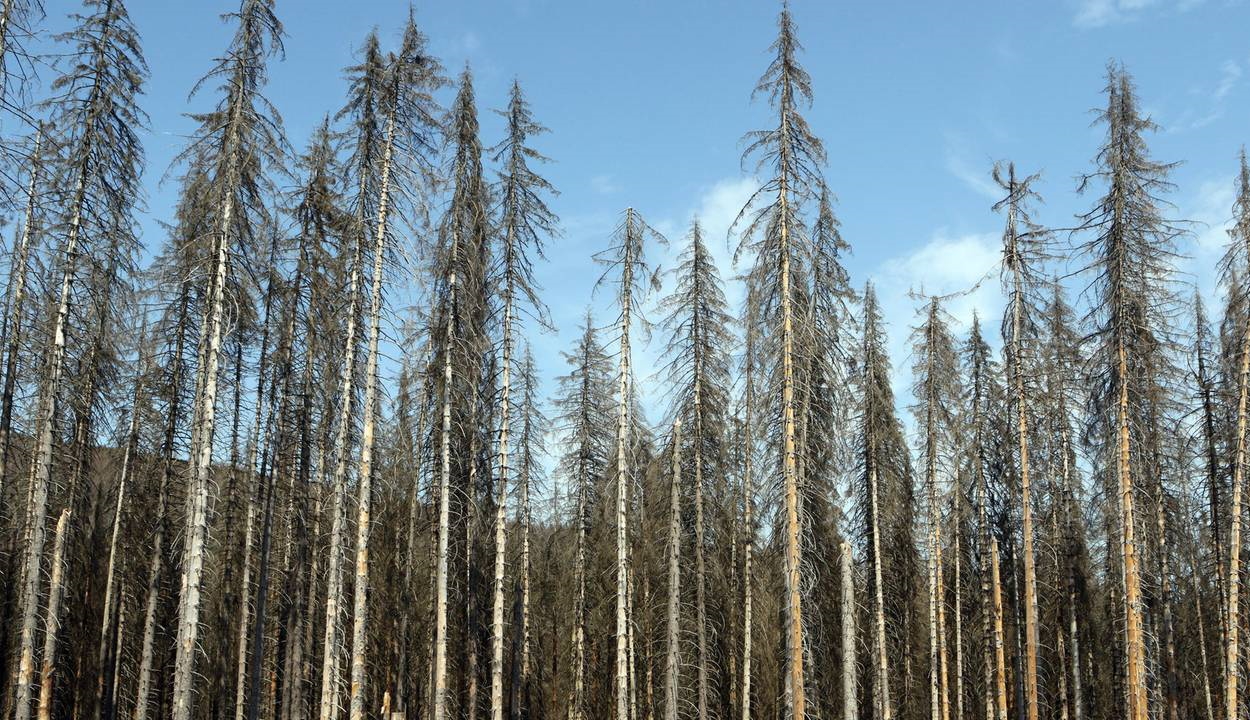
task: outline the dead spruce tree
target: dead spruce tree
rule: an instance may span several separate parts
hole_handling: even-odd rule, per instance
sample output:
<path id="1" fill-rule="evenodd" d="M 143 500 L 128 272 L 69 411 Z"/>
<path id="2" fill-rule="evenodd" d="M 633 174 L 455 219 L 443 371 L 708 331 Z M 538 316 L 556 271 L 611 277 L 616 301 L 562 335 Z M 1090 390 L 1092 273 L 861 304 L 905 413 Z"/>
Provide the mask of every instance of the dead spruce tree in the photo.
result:
<path id="1" fill-rule="evenodd" d="M 468 583 L 476 580 L 477 561 L 472 551 L 474 529 L 471 515 L 478 498 L 475 483 L 480 482 L 480 451 L 487 446 L 481 429 L 486 418 L 480 408 L 490 343 L 487 333 L 490 248 L 490 190 L 483 177 L 482 154 L 471 73 L 467 69 L 461 74 L 459 91 L 449 111 L 446 125 L 453 151 L 448 172 L 453 192 L 439 231 L 433 313 L 430 332 L 433 362 L 439 376 L 434 385 L 441 421 L 436 431 L 441 465 L 439 473 L 432 704 L 433 718 L 443 720 L 448 716 L 449 581 Z M 459 585 L 464 607 L 463 646 L 461 707 L 476 709 L 477 703 L 478 595 L 466 585 Z M 465 568 L 451 577 L 449 565 L 453 542 L 459 543 L 457 559 L 464 558 Z M 451 527 L 453 502 L 457 527 Z"/>
<path id="2" fill-rule="evenodd" d="M 1231 526 L 1228 543 L 1227 596 L 1225 611 L 1226 616 L 1225 679 L 1226 718 L 1232 720 L 1239 715 L 1238 694 L 1241 681 L 1241 668 L 1239 606 L 1241 591 L 1241 539 L 1243 520 L 1242 509 L 1247 456 L 1246 437 L 1247 416 L 1250 411 L 1250 330 L 1250 323 L 1243 322 L 1236 346 L 1236 400 L 1232 446 L 1232 481 L 1230 508 Z M 1244 284 L 1250 277 L 1250 168 L 1243 148 L 1240 158 L 1233 226 L 1230 230 L 1230 241 L 1222 262 L 1224 274 L 1222 279 L 1231 296 L 1242 298 L 1248 296 Z"/>
<path id="3" fill-rule="evenodd" d="M 533 717 L 544 678 L 549 684 L 552 679 L 545 676 L 546 663 L 534 663 L 532 650 L 533 640 L 533 564 L 532 554 L 534 527 L 533 497 L 543 487 L 545 476 L 543 459 L 546 454 L 545 438 L 550 426 L 539 391 L 539 374 L 528 342 L 524 347 L 516 378 L 518 401 L 514 410 L 518 428 L 515 477 L 520 496 L 517 521 L 520 532 L 519 568 L 515 592 L 511 684 L 508 715 L 515 719 Z M 550 488 L 553 500 L 559 497 L 554 488 Z"/>
<path id="4" fill-rule="evenodd" d="M 54 186 L 63 190 L 64 198 L 48 229 L 56 240 L 59 286 L 49 328 L 34 422 L 35 434 L 27 502 L 24 552 L 18 581 L 21 591 L 18 657 L 12 678 L 16 720 L 29 719 L 34 668 L 36 628 L 42 556 L 44 548 L 57 410 L 65 384 L 65 370 L 75 348 L 66 347 L 69 334 L 83 320 L 73 309 L 88 297 L 78 283 L 94 262 L 122 264 L 117 252 L 134 252 L 133 212 L 139 198 L 139 179 L 144 155 L 137 135 L 146 119 L 136 104 L 146 73 L 135 30 L 121 0 L 90 1 L 76 28 L 62 37 L 72 45 L 75 63 L 51 85 L 52 139 L 58 147 Z M 75 488 L 66 488 L 65 504 L 73 505 Z"/>
<path id="5" fill-rule="evenodd" d="M 949 671 L 948 664 L 942 530 L 943 486 L 950 487 L 956 449 L 959 441 L 955 433 L 959 422 L 957 403 L 960 395 L 958 361 L 954 339 L 949 329 L 949 322 L 941 306 L 941 298 L 931 296 L 921 311 L 924 319 L 913 331 L 913 394 L 916 400 L 912 409 L 920 434 L 920 450 L 924 471 L 924 483 L 928 513 L 926 551 L 929 577 L 928 608 L 929 620 L 930 720 L 948 720 L 950 713 Z"/>
<path id="6" fill-rule="evenodd" d="M 399 52 L 388 59 L 379 105 L 385 120 L 377 169 L 362 166 L 361 171 L 375 171 L 379 174 L 374 184 L 361 179 L 362 188 L 372 185 L 377 196 L 373 205 L 376 218 L 367 229 L 372 237 L 369 303 L 367 352 L 364 375 L 364 406 L 357 477 L 358 507 L 352 638 L 350 720 L 363 720 L 365 713 L 365 650 L 367 631 L 373 459 L 378 410 L 379 346 L 383 308 L 384 273 L 392 246 L 390 213 L 398 202 L 406 199 L 420 203 L 433 168 L 428 158 L 433 149 L 437 124 L 435 107 L 429 93 L 443 84 L 440 65 L 426 51 L 426 42 L 410 16 Z"/>
<path id="7" fill-rule="evenodd" d="M 1016 426 L 1016 461 L 1020 487 L 1025 629 L 1025 707 L 1027 720 L 1037 720 L 1039 709 L 1038 680 L 1038 647 L 1039 639 L 1036 564 L 1034 548 L 1034 509 L 1036 505 L 1030 465 L 1030 443 L 1035 411 L 1039 288 L 1041 281 L 1039 265 L 1047 259 L 1045 248 L 1047 233 L 1031 219 L 1029 204 L 1038 197 L 1031 187 L 1038 175 L 1017 179 L 1014 163 L 999 164 L 994 167 L 993 178 L 1006 195 L 994 205 L 994 210 L 1006 213 L 1006 222 L 1002 242 L 1002 262 L 1000 276 L 1007 303 L 1002 322 L 1005 364 L 1011 386 L 1011 394 Z"/>
<path id="8" fill-rule="evenodd" d="M 331 489 L 329 546 L 319 713 L 321 720 L 338 718 L 341 699 L 342 623 L 344 608 L 343 588 L 349 460 L 356 432 L 359 373 L 357 365 L 360 348 L 360 327 L 364 301 L 365 265 L 368 261 L 372 236 L 370 225 L 379 205 L 378 187 L 380 180 L 385 130 L 380 126 L 385 122 L 381 96 L 387 81 L 385 60 L 376 32 L 371 32 L 364 42 L 362 62 L 348 71 L 352 82 L 348 104 L 339 114 L 350 117 L 352 127 L 351 164 L 357 189 L 353 204 L 345 321 L 333 446 L 331 452 L 333 472 L 327 479 Z"/>
<path id="9" fill-rule="evenodd" d="M 778 19 L 778 36 L 770 49 L 776 54 L 753 92 L 766 95 L 777 116 L 776 127 L 749 133 L 743 162 L 753 160 L 758 170 L 767 172 L 766 179 L 737 217 L 742 239 L 738 251 L 753 255 L 752 282 L 759 284 L 760 322 L 769 328 L 767 359 L 761 358 L 764 371 L 776 375 L 780 398 L 770 398 L 777 408 L 780 426 L 770 439 L 783 477 L 786 591 L 787 715 L 794 720 L 804 720 L 806 704 L 803 651 L 802 578 L 800 491 L 797 406 L 796 320 L 810 238 L 802 214 L 803 203 L 816 200 L 823 186 L 818 170 L 825 160 L 824 146 L 812 131 L 801 112 L 812 100 L 810 75 L 798 64 L 797 55 L 801 48 L 789 9 L 784 7 Z"/>
<path id="10" fill-rule="evenodd" d="M 1176 240 L 1183 231 L 1163 215 L 1163 194 L 1172 188 L 1166 177 L 1172 165 L 1151 160 L 1144 136 L 1156 126 L 1140 112 L 1132 80 L 1123 69 L 1113 65 L 1108 69 L 1107 104 L 1099 119 L 1107 128 L 1106 139 L 1095 160 L 1096 170 L 1082 178 L 1080 190 L 1100 185 L 1106 189 L 1093 208 L 1080 216 L 1082 231 L 1093 236 L 1081 246 L 1094 279 L 1091 284 L 1092 309 L 1087 317 L 1090 364 L 1090 435 L 1100 468 L 1110 486 L 1108 496 L 1117 498 L 1119 561 L 1122 568 L 1124 627 L 1123 645 L 1125 712 L 1127 720 L 1144 720 L 1147 716 L 1147 642 L 1143 620 L 1142 544 L 1145 525 L 1137 508 L 1147 495 L 1144 484 L 1153 468 L 1146 444 L 1152 412 L 1147 407 L 1167 358 L 1165 332 L 1170 316 L 1171 291 L 1169 273 Z M 1236 709 L 1235 673 L 1229 677 L 1229 707 Z M 1236 600 L 1230 595 L 1230 626 L 1236 625 Z M 1232 539 L 1232 558 L 1236 558 L 1237 539 Z"/>
<path id="11" fill-rule="evenodd" d="M 1055 606 L 1061 611 L 1055 614 L 1056 648 L 1063 647 L 1064 651 L 1058 653 L 1060 683 L 1067 686 L 1058 692 L 1061 710 L 1066 709 L 1073 720 L 1081 720 L 1086 712 L 1087 665 L 1081 660 L 1092 652 L 1086 641 L 1092 610 L 1088 603 L 1089 588 L 1092 582 L 1088 569 L 1088 551 L 1085 540 L 1083 492 L 1084 483 L 1079 466 L 1075 408 L 1080 407 L 1079 375 L 1083 359 L 1080 354 L 1080 339 L 1073 312 L 1064 297 L 1062 287 L 1052 278 L 1051 296 L 1040 322 L 1043 342 L 1039 356 L 1045 368 L 1041 385 L 1045 429 L 1049 444 L 1047 470 L 1053 475 L 1052 511 L 1058 531 L 1050 541 L 1056 555 L 1059 568 L 1055 590 L 1062 598 Z"/>
<path id="12" fill-rule="evenodd" d="M 668 339 L 664 352 L 666 363 L 663 368 L 671 394 L 669 417 L 682 423 L 687 449 L 681 454 L 690 470 L 690 493 L 694 517 L 693 535 L 690 541 L 694 563 L 696 662 L 695 708 L 700 720 L 708 718 L 714 661 L 710 656 L 708 605 L 707 532 L 706 507 L 711 479 L 725 475 L 726 431 L 729 410 L 731 322 L 722 282 L 697 218 L 691 226 L 684 249 L 671 273 L 675 279 L 672 293 L 661 300 L 659 307 Z"/>
<path id="13" fill-rule="evenodd" d="M 855 380 L 860 399 L 856 449 L 858 457 L 856 486 L 859 493 L 865 551 L 870 567 L 868 572 L 872 622 L 871 648 L 873 697 L 876 717 L 885 720 L 895 717 L 896 709 L 891 683 L 897 670 L 891 670 L 891 663 L 908 663 L 911 643 L 907 617 L 911 615 L 908 605 L 917 589 L 912 544 L 911 520 L 914 509 L 910 456 L 896 412 L 884 329 L 874 288 L 869 284 L 864 291 L 863 337 L 858 364 L 860 370 Z"/>
<path id="14" fill-rule="evenodd" d="M 36 134 L 29 162 L 25 205 L 22 222 L 15 236 L 5 294 L 5 314 L 0 332 L 0 339 L 3 343 L 4 381 L 0 396 L 0 498 L 3 497 L 12 444 L 11 437 L 13 414 L 24 337 L 27 330 L 27 317 L 30 292 L 27 288 L 33 260 L 38 252 L 44 212 L 39 198 L 46 190 L 43 186 L 45 176 L 44 129 L 42 124 Z M 0 513 L 0 522 L 4 519 L 6 513 Z"/>
<path id="15" fill-rule="evenodd" d="M 631 685 L 629 675 L 631 666 L 628 636 L 630 629 L 628 605 L 630 593 L 629 582 L 628 506 L 634 479 L 629 444 L 634 430 L 631 330 L 636 323 L 647 333 L 650 326 L 640 307 L 649 293 L 659 288 L 658 270 L 653 270 L 647 259 L 648 242 L 666 246 L 665 237 L 647 224 L 633 208 L 627 208 L 611 239 L 610 247 L 596 254 L 594 259 L 606 268 L 596 287 L 612 287 L 618 313 L 615 324 L 618 346 L 615 476 L 616 507 L 615 516 L 616 540 L 615 704 L 617 720 L 630 718 Z"/>
<path id="16" fill-rule="evenodd" d="M 195 116 L 201 124 L 183 158 L 208 167 L 206 193 L 212 198 L 209 267 L 205 273 L 205 286 L 197 355 L 195 404 L 193 409 L 191 458 L 187 471 L 186 509 L 177 626 L 177 638 L 172 699 L 174 720 L 190 720 L 194 698 L 195 661 L 198 645 L 208 508 L 221 354 L 224 336 L 228 325 L 226 316 L 234 256 L 251 241 L 265 222 L 262 216 L 268 188 L 263 172 L 283 149 L 281 130 L 272 109 L 260 94 L 268 56 L 281 51 L 281 27 L 270 0 L 243 0 L 239 10 L 225 17 L 237 24 L 228 52 L 200 83 L 221 81 L 222 97 L 213 111 Z"/>
<path id="17" fill-rule="evenodd" d="M 572 351 L 562 354 L 570 372 L 558 378 L 558 390 L 552 402 L 555 410 L 554 427 L 560 438 L 562 452 L 558 460 L 557 474 L 573 487 L 572 520 L 574 538 L 573 561 L 573 602 L 570 644 L 568 720 L 585 720 L 587 713 L 586 685 L 589 600 L 587 593 L 590 553 L 588 533 L 590 523 L 600 505 L 600 488 L 614 456 L 613 433 L 612 369 L 611 360 L 600 341 L 592 318 L 588 312 L 576 345 Z"/>
<path id="18" fill-rule="evenodd" d="M 534 119 L 518 81 L 513 82 L 508 109 L 499 113 L 507 119 L 506 138 L 492 149 L 493 160 L 503 166 L 494 192 L 499 204 L 496 248 L 492 284 L 496 288 L 502 317 L 500 331 L 501 356 L 496 471 L 498 477 L 494 526 L 495 555 L 492 599 L 491 720 L 502 720 L 504 712 L 504 587 L 506 574 L 508 506 L 511 454 L 510 424 L 513 412 L 512 374 L 515 363 L 516 333 L 524 328 L 523 319 L 528 316 L 542 327 L 550 327 L 549 312 L 540 297 L 533 271 L 534 259 L 543 259 L 545 242 L 558 233 L 558 219 L 548 206 L 546 198 L 555 194 L 554 188 L 530 165 L 546 162 L 547 158 L 528 144 L 531 138 L 548 131 Z M 522 602 L 523 623 L 528 624 L 528 602 Z M 522 708 L 513 707 L 514 717 Z"/>

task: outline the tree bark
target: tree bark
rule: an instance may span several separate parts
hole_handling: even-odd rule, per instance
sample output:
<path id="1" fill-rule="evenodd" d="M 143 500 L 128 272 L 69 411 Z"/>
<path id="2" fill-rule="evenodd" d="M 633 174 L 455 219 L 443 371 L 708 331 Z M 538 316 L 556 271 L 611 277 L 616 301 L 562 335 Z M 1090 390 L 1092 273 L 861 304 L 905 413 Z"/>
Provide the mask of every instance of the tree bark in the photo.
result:
<path id="1" fill-rule="evenodd" d="M 1224 720 L 1238 720 L 1238 696 L 1240 679 L 1239 616 L 1239 602 L 1241 593 L 1240 562 L 1242 522 L 1242 499 L 1246 459 L 1247 399 L 1250 394 L 1250 322 L 1246 322 L 1241 334 L 1236 422 L 1235 453 L 1232 482 L 1231 525 L 1228 545 L 1227 602 L 1225 681 L 1226 715 Z M 1122 406 L 1128 402 L 1122 396 Z M 1126 447 L 1121 455 L 1128 455 Z"/>
<path id="2" fill-rule="evenodd" d="M 380 327 L 382 311 L 382 290 L 390 195 L 390 177 L 393 153 L 396 109 L 389 113 L 382 163 L 374 244 L 370 302 L 370 324 L 365 376 L 364 416 L 358 472 L 358 500 L 356 573 L 354 589 L 351 674 L 349 719 L 363 720 L 365 716 L 364 688 L 366 680 L 365 655 L 367 644 L 369 549 L 371 525 L 373 459 L 377 410 L 377 393 Z"/>
<path id="3" fill-rule="evenodd" d="M 70 511 L 67 507 L 62 512 L 56 526 L 48 601 L 42 662 L 41 687 L 38 705 L 38 720 L 49 720 L 51 715 L 53 687 L 60 620 L 61 605 L 64 587 L 63 582 L 65 559 L 65 545 Z"/>
<path id="4" fill-rule="evenodd" d="M 450 510 L 451 396 L 452 373 L 451 350 L 454 339 L 454 315 L 456 304 L 456 276 L 454 272 L 449 276 L 449 298 L 447 308 L 446 335 L 447 346 L 444 351 L 441 441 L 441 465 L 438 498 L 439 507 L 435 591 L 435 629 L 432 702 L 432 720 L 447 720 L 446 698 L 447 692 L 448 569 L 450 530 Z"/>
<path id="5" fill-rule="evenodd" d="M 841 545 L 841 559 L 842 589 L 841 604 L 842 628 L 842 670 L 843 720 L 858 720 L 856 637 L 856 615 L 857 609 L 854 592 L 854 568 L 850 543 L 843 541 Z"/>
<path id="6" fill-rule="evenodd" d="M 681 422 L 677 419 L 673 424 L 672 439 L 672 461 L 668 537 L 668 581 L 665 686 L 665 720 L 678 720 L 679 687 L 680 599 L 680 441 Z"/>

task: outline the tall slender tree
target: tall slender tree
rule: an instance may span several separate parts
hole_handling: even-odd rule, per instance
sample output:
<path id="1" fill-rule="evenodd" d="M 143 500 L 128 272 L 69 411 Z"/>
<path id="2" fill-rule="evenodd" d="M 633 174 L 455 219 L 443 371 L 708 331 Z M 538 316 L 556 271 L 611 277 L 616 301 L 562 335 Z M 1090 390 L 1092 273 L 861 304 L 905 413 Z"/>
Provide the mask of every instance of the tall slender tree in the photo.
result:
<path id="1" fill-rule="evenodd" d="M 616 452 L 615 459 L 616 513 L 616 620 L 615 691 L 617 720 L 633 719 L 630 713 L 631 684 L 629 680 L 630 662 L 628 636 L 630 628 L 628 604 L 630 595 L 629 584 L 628 504 L 634 478 L 629 445 L 633 436 L 633 383 L 631 331 L 635 323 L 648 330 L 648 321 L 639 307 L 649 293 L 659 287 L 659 274 L 648 262 L 646 253 L 648 241 L 665 246 L 667 240 L 654 229 L 632 207 L 626 209 L 613 235 L 609 248 L 595 255 L 595 260 L 606 267 L 596 287 L 612 285 L 618 311 L 616 326 L 618 346 Z"/>
<path id="2" fill-rule="evenodd" d="M 1038 195 L 1030 188 L 1038 175 L 1017 179 L 1014 163 L 995 165 L 992 178 L 1006 194 L 993 208 L 1006 214 L 1006 223 L 1003 235 L 1003 256 L 1001 278 L 1007 301 L 1002 327 L 1006 367 L 1012 387 L 1012 404 L 1015 414 L 1017 443 L 1016 458 L 1020 487 L 1023 545 L 1023 569 L 1025 632 L 1025 707 L 1027 720 L 1037 720 L 1039 708 L 1038 683 L 1038 609 L 1034 527 L 1034 492 L 1030 463 L 1030 440 L 1036 379 L 1037 309 L 1039 288 L 1041 281 L 1038 265 L 1046 260 L 1044 244 L 1048 236 L 1031 218 L 1029 205 Z"/>
<path id="3" fill-rule="evenodd" d="M 264 172 L 285 148 L 276 115 L 259 92 L 265 81 L 267 57 L 280 52 L 282 27 L 273 10 L 272 0 L 243 0 L 238 11 L 224 16 L 237 25 L 228 50 L 200 83 L 221 81 L 222 97 L 214 110 L 195 117 L 201 124 L 183 158 L 206 167 L 212 221 L 199 340 L 195 404 L 193 411 L 191 459 L 187 471 L 186 514 L 179 599 L 172 708 L 173 720 L 191 720 L 194 693 L 195 663 L 198 646 L 205 545 L 221 350 L 227 325 L 225 316 L 233 258 L 264 226 L 263 214 L 268 188 Z"/>
<path id="4" fill-rule="evenodd" d="M 706 498 L 709 478 L 723 476 L 726 471 L 721 460 L 726 456 L 726 427 L 729 411 L 731 319 L 719 274 L 697 218 L 691 225 L 688 242 L 672 272 L 676 279 L 672 293 L 661 300 L 660 311 L 666 313 L 663 323 L 670 336 L 665 350 L 667 379 L 672 389 L 670 415 L 684 424 L 686 432 L 682 434 L 689 448 L 683 456 L 691 467 L 694 531 L 691 545 L 694 562 L 696 661 L 696 710 L 700 720 L 706 720 L 710 711 L 712 661 L 709 643 Z"/>
<path id="5" fill-rule="evenodd" d="M 737 222 L 742 225 L 742 241 L 738 253 L 748 250 L 754 255 L 753 282 L 760 284 L 759 299 L 764 308 L 759 320 L 775 331 L 778 338 L 768 356 L 769 371 L 778 375 L 780 430 L 771 438 L 782 473 L 785 504 L 784 526 L 786 575 L 787 714 L 794 720 L 805 720 L 806 706 L 801 578 L 804 560 L 801 556 L 797 412 L 796 407 L 796 309 L 810 237 L 801 215 L 804 203 L 815 200 L 824 186 L 818 170 L 825 160 L 824 146 L 812 131 L 801 111 L 812 101 L 811 79 L 796 58 L 801 48 L 790 11 L 786 6 L 778 17 L 778 35 L 771 48 L 775 55 L 755 88 L 754 95 L 765 94 L 778 119 L 774 128 L 748 133 L 744 160 L 754 159 L 757 169 L 767 169 L 767 179 L 742 209 Z"/>
<path id="6" fill-rule="evenodd" d="M 1144 135 L 1157 126 L 1139 110 L 1133 81 L 1122 67 L 1108 67 L 1107 104 L 1099 119 L 1107 128 L 1106 139 L 1095 160 L 1096 169 L 1081 180 L 1081 191 L 1099 185 L 1106 189 L 1093 208 L 1080 217 L 1082 230 L 1092 236 L 1082 245 L 1094 278 L 1091 285 L 1092 309 L 1088 317 L 1091 378 L 1091 433 L 1102 466 L 1113 481 L 1111 496 L 1116 498 L 1123 585 L 1125 714 L 1128 720 L 1142 720 L 1148 716 L 1146 639 L 1143 618 L 1141 539 L 1143 524 L 1137 505 L 1149 459 L 1144 446 L 1149 413 L 1144 405 L 1166 359 L 1165 327 L 1170 318 L 1171 289 L 1168 269 L 1182 228 L 1164 216 L 1164 194 L 1172 188 L 1166 177 L 1172 165 L 1150 159 Z M 1236 688 L 1230 690 L 1230 707 L 1235 705 Z"/>
<path id="7" fill-rule="evenodd" d="M 83 300 L 80 278 L 89 263 L 117 261 L 115 248 L 134 251 L 133 211 L 140 198 L 139 181 L 144 156 L 138 135 L 146 119 L 136 103 L 147 72 L 138 44 L 138 35 L 121 0 L 86 1 L 86 13 L 77 17 L 78 27 L 61 37 L 74 48 L 75 63 L 52 84 L 53 97 L 47 102 L 52 113 L 53 133 L 59 149 L 55 185 L 67 190 L 51 231 L 57 239 L 59 290 L 50 324 L 35 419 L 35 436 L 26 515 L 25 546 L 19 578 L 21 595 L 18 658 L 13 679 L 16 720 L 29 718 L 34 668 L 36 621 L 40 593 L 40 568 L 46 536 L 46 524 L 57 407 L 64 386 L 70 329 L 74 326 L 73 307 Z"/>
<path id="8" fill-rule="evenodd" d="M 502 347 L 500 400 L 498 414 L 497 484 L 495 525 L 495 555 L 492 605 L 491 720 L 502 720 L 504 711 L 504 588 L 507 552 L 507 509 L 510 475 L 510 423 L 513 412 L 513 367 L 515 363 L 515 336 L 527 314 L 542 326 L 550 328 L 549 312 L 539 296 L 533 270 L 533 260 L 543 258 L 545 242 L 557 233 L 558 217 L 549 209 L 545 196 L 555 195 L 554 187 L 531 167 L 531 163 L 547 162 L 547 158 L 528 145 L 530 138 L 547 130 L 535 120 L 518 82 L 513 82 L 508 110 L 500 113 L 507 119 L 507 136 L 492 151 L 493 159 L 504 166 L 494 192 L 499 202 L 498 237 L 494 285 L 499 288 L 499 302 L 502 307 L 501 343 Z"/>

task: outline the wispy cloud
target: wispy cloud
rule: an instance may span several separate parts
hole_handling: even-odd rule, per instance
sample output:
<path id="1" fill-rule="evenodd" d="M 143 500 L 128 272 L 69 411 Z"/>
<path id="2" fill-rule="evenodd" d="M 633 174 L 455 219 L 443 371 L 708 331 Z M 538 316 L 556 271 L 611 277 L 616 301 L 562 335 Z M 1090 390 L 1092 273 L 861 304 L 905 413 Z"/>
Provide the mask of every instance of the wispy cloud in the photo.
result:
<path id="1" fill-rule="evenodd" d="M 1202 182 L 1198 187 L 1197 193 L 1186 201 L 1183 208 L 1184 216 L 1195 222 L 1190 244 L 1184 250 L 1187 256 L 1180 264 L 1179 270 L 1187 276 L 1181 279 L 1193 282 L 1210 307 L 1214 307 L 1218 286 L 1218 264 L 1229 241 L 1228 230 L 1231 221 L 1234 198 L 1234 177 L 1230 174 Z"/>
<path id="2" fill-rule="evenodd" d="M 592 177 L 590 181 L 591 188 L 597 193 L 603 195 L 609 195 L 617 192 L 621 189 L 610 174 L 600 174 Z"/>
<path id="3" fill-rule="evenodd" d="M 1184 13 L 1204 4 L 1206 0 L 1077 0 L 1075 4 L 1076 10 L 1072 23 L 1079 28 L 1092 29 L 1132 21 L 1141 18 L 1147 9 L 1155 6 Z"/>
<path id="4" fill-rule="evenodd" d="M 1185 132 L 1201 129 L 1222 118 L 1225 114 L 1227 101 L 1239 85 L 1243 74 L 1243 67 L 1237 61 L 1229 59 L 1221 63 L 1214 79 L 1190 89 L 1190 95 L 1195 98 L 1194 104 L 1187 108 L 1175 121 L 1168 124 L 1168 129 L 1173 132 Z"/>
<path id="5" fill-rule="evenodd" d="M 1237 84 L 1243 73 L 1241 66 L 1235 60 L 1226 60 L 1221 67 L 1221 74 L 1220 79 L 1213 94 L 1214 100 L 1221 101 L 1227 97 Z"/>
<path id="6" fill-rule="evenodd" d="M 945 168 L 954 176 L 975 192 L 989 199 L 997 199 L 1002 195 L 989 175 L 989 160 L 984 160 L 982 166 L 972 159 L 972 153 L 966 141 L 956 134 L 948 134 L 946 138 L 945 151 Z"/>

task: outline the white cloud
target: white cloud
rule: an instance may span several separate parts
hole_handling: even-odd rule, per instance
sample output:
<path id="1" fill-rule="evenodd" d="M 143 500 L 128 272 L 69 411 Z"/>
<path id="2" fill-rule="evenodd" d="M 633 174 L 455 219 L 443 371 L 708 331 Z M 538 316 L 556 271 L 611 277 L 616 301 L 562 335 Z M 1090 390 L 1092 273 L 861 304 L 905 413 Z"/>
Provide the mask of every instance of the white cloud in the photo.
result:
<path id="1" fill-rule="evenodd" d="M 705 243 L 714 259 L 724 285 L 727 301 L 731 314 L 736 314 L 745 299 L 745 291 L 741 283 L 732 280 L 741 270 L 733 267 L 733 255 L 737 240 L 729 231 L 743 206 L 759 186 L 758 180 L 749 177 L 721 179 L 702 190 L 693 206 L 680 216 L 652 219 L 651 224 L 669 239 L 669 247 L 661 252 L 657 247 L 650 258 L 655 266 L 667 271 L 676 266 L 678 258 L 687 246 L 687 236 L 692 222 L 695 218 L 699 220 Z M 662 378 L 651 379 L 661 367 L 662 337 L 657 337 L 645 347 L 636 346 L 635 363 L 639 386 L 647 395 L 644 399 L 644 407 L 650 420 L 658 421 L 667 407 Z M 667 272 L 663 277 L 663 287 L 651 298 L 654 302 L 672 292 L 675 278 Z M 650 319 L 657 322 L 663 318 L 654 313 Z M 648 313 L 655 306 L 650 303 Z"/>
<path id="2" fill-rule="evenodd" d="M 923 246 L 886 260 L 871 274 L 888 334 L 888 346 L 892 360 L 894 389 L 902 407 L 909 403 L 911 351 L 909 340 L 912 328 L 920 321 L 917 312 L 925 300 L 911 294 L 946 296 L 942 307 L 953 319 L 951 330 L 958 336 L 963 335 L 971 325 L 974 313 L 980 316 L 984 335 L 992 345 L 998 345 L 996 328 L 1004 305 L 996 273 L 1000 257 L 1000 237 L 995 233 L 977 233 L 954 236 L 939 231 Z"/>
<path id="3" fill-rule="evenodd" d="M 1156 0 L 1079 0 L 1074 23 L 1077 27 L 1089 29 L 1127 21 L 1134 19 L 1140 11 L 1149 6 L 1156 4 Z"/>
<path id="4" fill-rule="evenodd" d="M 1079 28 L 1090 29 L 1137 20 L 1147 8 L 1161 5 L 1180 13 L 1187 12 L 1203 4 L 1206 0 L 1075 0 L 1076 13 L 1072 23 Z"/>
<path id="5" fill-rule="evenodd" d="M 601 174 L 592 177 L 590 181 L 591 188 L 597 193 L 603 195 L 608 195 L 616 193 L 620 188 L 613 178 L 610 174 Z"/>

